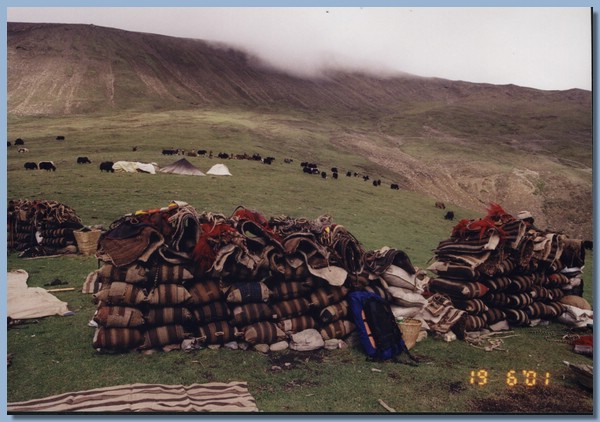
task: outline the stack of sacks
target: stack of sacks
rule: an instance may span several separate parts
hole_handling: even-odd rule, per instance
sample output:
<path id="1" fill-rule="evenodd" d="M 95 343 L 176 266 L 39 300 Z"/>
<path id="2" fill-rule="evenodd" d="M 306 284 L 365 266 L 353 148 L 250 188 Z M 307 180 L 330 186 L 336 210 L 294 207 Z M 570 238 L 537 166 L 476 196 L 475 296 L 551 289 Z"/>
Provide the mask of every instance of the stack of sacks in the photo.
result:
<path id="1" fill-rule="evenodd" d="M 423 279 L 403 252 L 387 248 L 381 251 L 365 253 L 361 245 L 343 226 L 334 224 L 328 215 L 315 220 L 295 219 L 283 216 L 267 220 L 257 212 L 238 207 L 230 217 L 206 212 L 199 214 L 188 204 L 175 202 L 168 207 L 136 213 L 117 220 L 100 238 L 97 256 L 104 264 L 87 277 L 83 291 L 93 294 L 98 307 L 94 318 L 98 326 L 93 342 L 95 348 L 106 350 L 125 350 L 193 345 L 198 346 L 222 345 L 234 342 L 243 349 L 252 346 L 258 350 L 281 350 L 291 346 L 303 350 L 314 345 L 346 338 L 355 330 L 346 295 L 354 289 L 371 290 L 396 303 L 397 312 L 404 306 L 422 305 L 426 302 L 421 295 Z M 303 333 L 310 339 L 309 344 L 300 339 Z M 369 266 L 364 263 L 366 255 L 371 257 Z M 313 341 L 315 333 L 322 341 Z"/>
<path id="2" fill-rule="evenodd" d="M 572 289 L 576 283 L 575 277 L 571 279 L 561 272 L 566 267 L 561 257 L 567 236 L 554 233 L 543 233 L 508 214 L 498 204 L 491 204 L 486 217 L 478 220 L 463 220 L 454 227 L 451 237 L 441 242 L 435 251 L 436 259 L 428 269 L 438 275 L 429 282 L 429 291 L 446 295 L 458 309 L 464 310 L 465 314 L 456 328 L 459 332 L 480 330 L 484 328 L 503 329 L 513 326 L 528 326 L 537 324 L 541 320 L 551 320 L 560 316 L 564 309 L 559 300 L 565 294 L 563 289 Z M 578 254 L 582 251 L 575 247 Z"/>
<path id="3" fill-rule="evenodd" d="M 196 288 L 191 255 L 199 234 L 198 216 L 192 207 L 182 202 L 174 202 L 165 208 L 137 212 L 123 217 L 112 224 L 109 230 L 101 235 L 96 255 L 104 264 L 88 276 L 84 285 L 84 292 L 94 293 L 94 298 L 97 308 L 93 318 L 97 325 L 92 344 L 98 350 L 125 351 L 137 348 L 146 349 L 179 345 L 186 338 L 199 333 L 195 314 L 209 300 Z"/>
<path id="4" fill-rule="evenodd" d="M 10 200 L 8 206 L 7 219 L 7 242 L 9 250 L 21 251 L 20 256 L 25 257 L 70 253 L 75 253 L 77 249 L 73 231 L 82 228 L 81 220 L 73 209 L 56 201 L 48 200 Z"/>

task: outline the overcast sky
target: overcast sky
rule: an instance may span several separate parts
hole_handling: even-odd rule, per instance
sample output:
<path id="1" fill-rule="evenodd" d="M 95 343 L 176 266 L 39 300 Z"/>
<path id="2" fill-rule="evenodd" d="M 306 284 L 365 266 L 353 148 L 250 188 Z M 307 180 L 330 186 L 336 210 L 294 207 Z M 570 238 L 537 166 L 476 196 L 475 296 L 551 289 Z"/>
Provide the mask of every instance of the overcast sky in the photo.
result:
<path id="1" fill-rule="evenodd" d="M 512 84 L 548 90 L 562 90 L 576 88 L 592 90 L 592 38 L 590 8 L 537 8 L 512 7 L 508 8 L 374 7 L 320 7 L 300 8 L 282 7 L 260 8 L 256 7 L 126 8 L 110 8 L 73 7 L 69 8 L 8 7 L 6 20 L 14 22 L 84 23 L 136 31 L 225 42 L 252 52 L 275 66 L 297 73 L 310 74 L 325 66 L 378 70 L 386 73 L 401 72 L 448 79 L 499 84 Z"/>

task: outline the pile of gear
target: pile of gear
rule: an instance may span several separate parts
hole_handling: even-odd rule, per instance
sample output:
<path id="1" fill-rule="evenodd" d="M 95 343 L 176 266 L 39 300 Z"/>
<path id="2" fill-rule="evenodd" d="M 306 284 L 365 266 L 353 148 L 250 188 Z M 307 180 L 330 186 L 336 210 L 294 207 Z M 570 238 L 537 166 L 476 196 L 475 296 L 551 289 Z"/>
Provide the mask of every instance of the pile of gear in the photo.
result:
<path id="1" fill-rule="evenodd" d="M 271 350 L 293 349 L 304 350 L 314 345 L 335 348 L 344 346 L 342 340 L 355 330 L 347 299 L 351 291 L 361 290 L 374 292 L 394 303 L 397 309 L 417 305 L 419 309 L 427 303 L 421 294 L 427 281 L 425 273 L 414 268 L 405 252 L 389 248 L 366 252 L 358 240 L 344 227 L 333 222 L 329 215 L 312 220 L 282 216 L 267 219 L 257 212 L 239 206 L 230 217 L 208 212 L 199 213 L 187 203 L 175 201 L 164 208 L 140 211 L 124 216 L 113 223 L 99 238 L 97 254 L 101 267 L 88 275 L 82 291 L 92 294 L 97 307 L 93 320 L 96 326 L 93 347 L 99 350 L 120 351 L 166 348 L 198 348 L 213 345 Z"/>
<path id="2" fill-rule="evenodd" d="M 7 247 L 9 251 L 16 251 L 20 252 L 19 256 L 24 257 L 43 256 L 78 252 L 73 232 L 83 227 L 81 220 L 73 209 L 68 206 L 53 200 L 35 200 L 19 199 L 17 200 L 9 200 L 7 212 Z"/>
<path id="3" fill-rule="evenodd" d="M 507 213 L 497 204 L 491 204 L 484 218 L 473 220 L 462 220 L 455 226 L 449 239 L 441 241 L 435 251 L 435 259 L 428 269 L 437 275 L 430 280 L 428 288 L 430 292 L 443 295 L 463 314 L 453 330 L 459 337 L 466 332 L 478 331 L 484 328 L 494 330 L 506 329 L 510 326 L 533 326 L 541 321 L 567 317 L 586 301 L 581 298 L 583 290 L 582 274 L 585 260 L 585 249 L 592 246 L 590 242 L 570 238 L 564 234 L 542 231 L 534 227 L 531 213 L 521 212 L 516 218 Z"/>

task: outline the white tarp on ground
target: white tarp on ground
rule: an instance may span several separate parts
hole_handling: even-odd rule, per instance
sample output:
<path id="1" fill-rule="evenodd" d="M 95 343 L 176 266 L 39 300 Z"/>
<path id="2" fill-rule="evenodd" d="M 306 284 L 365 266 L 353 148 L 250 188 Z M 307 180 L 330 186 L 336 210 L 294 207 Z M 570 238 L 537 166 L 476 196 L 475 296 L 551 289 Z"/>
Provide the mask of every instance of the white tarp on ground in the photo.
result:
<path id="1" fill-rule="evenodd" d="M 7 316 L 13 319 L 26 319 L 39 318 L 54 315 L 71 315 L 66 303 L 61 301 L 43 288 L 39 287 L 27 287 L 28 273 L 24 270 L 20 269 L 7 273 Z"/>
<path id="2" fill-rule="evenodd" d="M 187 175 L 204 176 L 206 175 L 203 172 L 197 168 L 186 159 L 183 158 L 171 164 L 160 169 L 159 172 L 166 173 Z"/>
<path id="3" fill-rule="evenodd" d="M 156 174 L 156 169 L 155 164 L 150 163 L 146 163 L 126 161 L 118 161 L 113 164 L 113 168 L 115 171 L 134 172 L 143 172 L 152 174 Z"/>
<path id="4" fill-rule="evenodd" d="M 232 175 L 226 165 L 222 164 L 216 164 L 212 166 L 210 170 L 208 170 L 206 174 L 213 175 L 227 175 L 231 176 Z"/>

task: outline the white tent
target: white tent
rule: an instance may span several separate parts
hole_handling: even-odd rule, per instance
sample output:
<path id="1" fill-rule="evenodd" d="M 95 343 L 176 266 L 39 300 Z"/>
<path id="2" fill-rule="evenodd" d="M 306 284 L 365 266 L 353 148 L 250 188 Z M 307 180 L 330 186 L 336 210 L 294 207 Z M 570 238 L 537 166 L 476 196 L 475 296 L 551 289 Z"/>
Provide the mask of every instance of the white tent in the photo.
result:
<path id="1" fill-rule="evenodd" d="M 210 170 L 208 170 L 206 174 L 213 175 L 227 175 L 231 176 L 232 175 L 226 165 L 222 164 L 216 164 L 212 166 Z"/>
<path id="2" fill-rule="evenodd" d="M 150 164 L 138 162 L 126 161 L 118 161 L 113 164 L 113 168 L 115 171 L 132 172 L 143 172 L 152 174 L 156 174 L 156 169 L 155 164 L 151 163 Z"/>
<path id="3" fill-rule="evenodd" d="M 160 169 L 159 171 L 163 173 L 167 173 L 187 175 L 204 176 L 206 175 L 197 168 L 186 159 L 183 158 L 171 164 Z"/>

